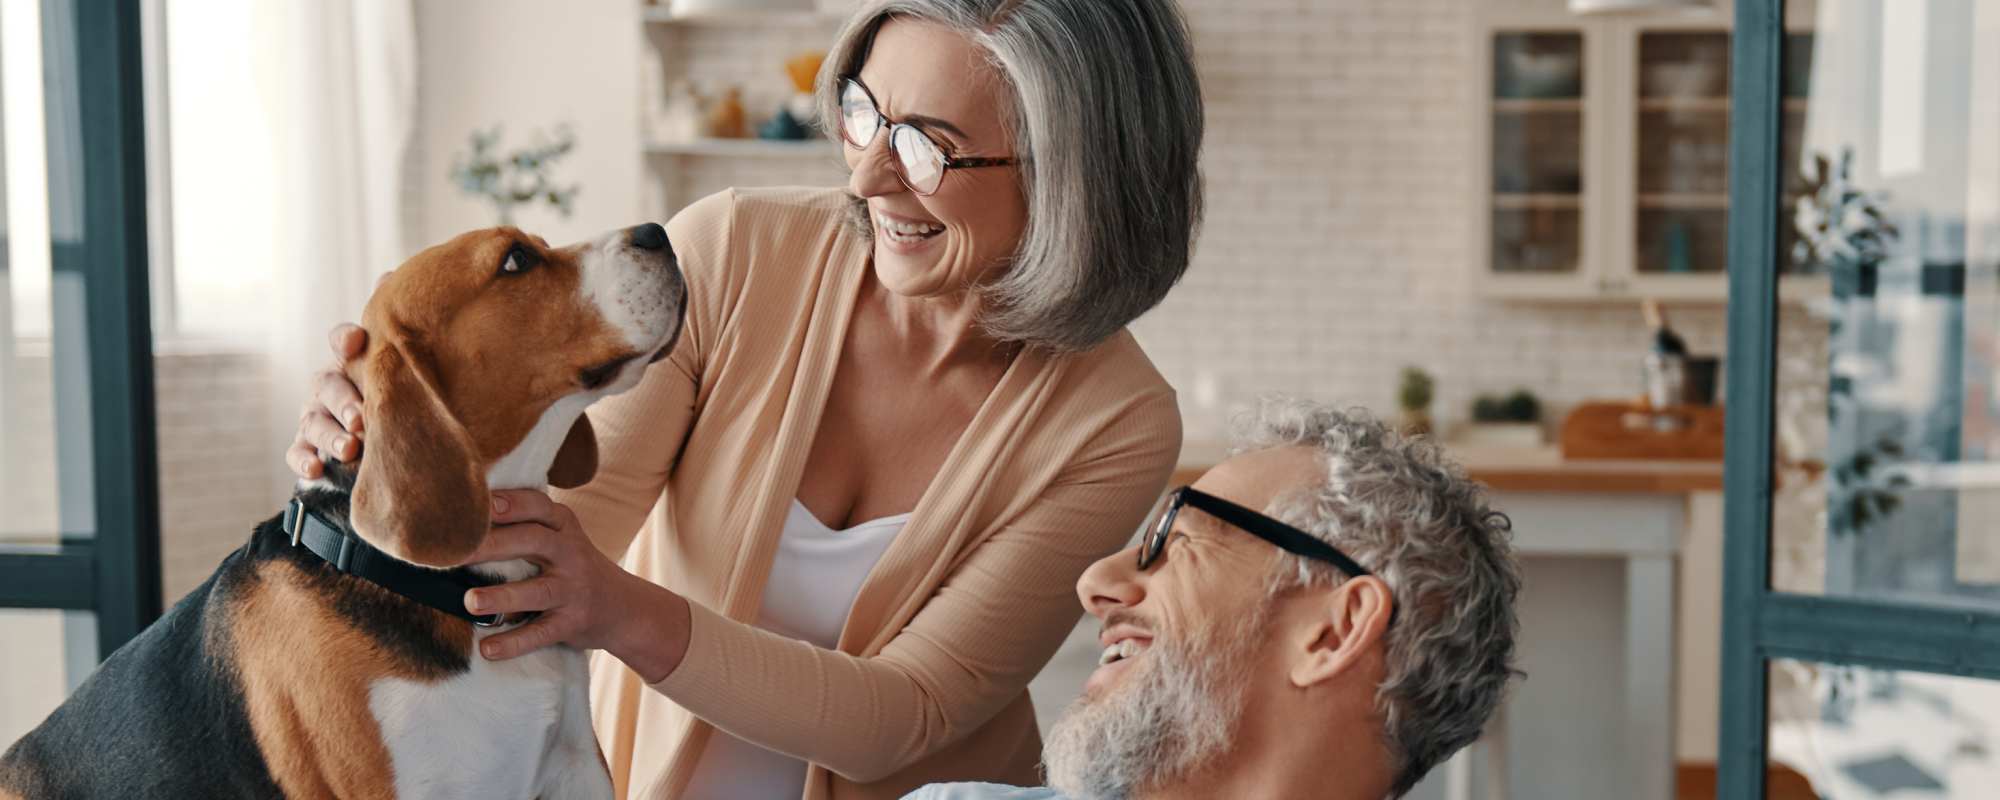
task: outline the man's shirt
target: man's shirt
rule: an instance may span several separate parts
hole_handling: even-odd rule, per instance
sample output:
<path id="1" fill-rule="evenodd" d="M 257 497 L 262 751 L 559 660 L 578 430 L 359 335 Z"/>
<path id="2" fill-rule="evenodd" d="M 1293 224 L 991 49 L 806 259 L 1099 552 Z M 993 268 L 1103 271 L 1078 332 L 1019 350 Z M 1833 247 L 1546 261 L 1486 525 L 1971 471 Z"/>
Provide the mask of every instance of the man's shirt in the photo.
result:
<path id="1" fill-rule="evenodd" d="M 1054 789 L 1046 787 L 1024 787 L 987 783 L 938 783 L 927 785 L 905 796 L 901 800 L 1068 800 L 1068 796 Z"/>

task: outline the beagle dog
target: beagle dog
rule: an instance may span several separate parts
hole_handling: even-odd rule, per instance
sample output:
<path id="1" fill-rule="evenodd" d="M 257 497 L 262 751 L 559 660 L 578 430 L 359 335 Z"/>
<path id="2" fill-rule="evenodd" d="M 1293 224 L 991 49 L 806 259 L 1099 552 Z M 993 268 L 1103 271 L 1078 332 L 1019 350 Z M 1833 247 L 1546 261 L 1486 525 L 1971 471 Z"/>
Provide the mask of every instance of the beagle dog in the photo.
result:
<path id="1" fill-rule="evenodd" d="M 596 469 L 596 444 L 584 407 L 637 384 L 648 365 L 666 356 L 679 336 L 686 288 L 662 226 L 645 224 L 561 249 L 509 227 L 469 233 L 416 255 L 379 286 L 362 315 L 369 347 L 345 369 L 363 395 L 365 455 L 351 465 L 329 460 L 326 478 L 301 483 L 285 513 L 263 523 L 208 581 L 111 657 L 49 718 L 0 757 L 0 799 L 50 798 L 612 798 L 613 787 L 590 725 L 584 656 L 563 645 L 493 663 L 475 653 L 482 637 L 521 620 L 472 617 L 461 604 L 466 588 L 530 577 L 536 569 L 522 560 L 459 567 L 489 532 L 490 489 L 581 486 Z"/>

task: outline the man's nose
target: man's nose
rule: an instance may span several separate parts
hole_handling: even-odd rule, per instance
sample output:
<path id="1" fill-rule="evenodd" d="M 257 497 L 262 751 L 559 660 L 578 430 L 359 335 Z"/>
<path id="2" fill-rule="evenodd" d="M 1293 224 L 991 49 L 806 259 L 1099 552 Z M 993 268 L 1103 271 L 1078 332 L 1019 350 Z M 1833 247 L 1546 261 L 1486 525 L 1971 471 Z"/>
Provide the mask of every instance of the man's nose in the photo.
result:
<path id="1" fill-rule="evenodd" d="M 1077 593 L 1086 611 L 1101 619 L 1115 608 L 1135 606 L 1144 599 L 1144 573 L 1137 569 L 1138 547 L 1134 546 L 1118 552 L 1099 560 L 1086 570 L 1077 583 Z"/>

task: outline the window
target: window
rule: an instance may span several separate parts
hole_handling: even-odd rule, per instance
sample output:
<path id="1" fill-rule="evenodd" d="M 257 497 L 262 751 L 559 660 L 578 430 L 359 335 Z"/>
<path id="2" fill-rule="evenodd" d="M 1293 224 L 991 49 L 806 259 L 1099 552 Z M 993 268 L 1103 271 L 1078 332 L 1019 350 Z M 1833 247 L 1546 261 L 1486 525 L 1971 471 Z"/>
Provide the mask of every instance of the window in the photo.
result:
<path id="1" fill-rule="evenodd" d="M 157 485 L 154 449 L 146 219 L 140 69 L 138 5 L 114 0 L 49 0 L 0 3 L 0 147 L 4 154 L 6 239 L 0 323 L 0 451 L 6 452 L 0 512 L 0 624 L 12 645 L 0 659 L 0 731 L 13 731 L 23 716 L 31 723 L 49 710 L 40 687 L 69 688 L 97 662 L 158 616 Z M 61 664 L 61 674 L 37 673 L 11 680 L 46 664 Z"/>
<path id="2" fill-rule="evenodd" d="M 1737 0 L 1734 51 L 1729 218 L 1731 275 L 1727 545 L 1720 797 L 1763 797 L 1766 773 L 1801 774 L 1825 800 L 1883 796 L 1904 789 L 1944 798 L 1987 797 L 2000 776 L 1989 738 L 2000 723 L 2000 438 L 2000 275 L 2000 65 L 1999 4 L 1982 0 L 1824 0 L 1794 3 L 1813 21 L 1811 34 L 1786 36 L 1784 0 Z M 1775 292 L 1779 274 L 1824 274 L 1828 288 L 1781 313 Z"/>

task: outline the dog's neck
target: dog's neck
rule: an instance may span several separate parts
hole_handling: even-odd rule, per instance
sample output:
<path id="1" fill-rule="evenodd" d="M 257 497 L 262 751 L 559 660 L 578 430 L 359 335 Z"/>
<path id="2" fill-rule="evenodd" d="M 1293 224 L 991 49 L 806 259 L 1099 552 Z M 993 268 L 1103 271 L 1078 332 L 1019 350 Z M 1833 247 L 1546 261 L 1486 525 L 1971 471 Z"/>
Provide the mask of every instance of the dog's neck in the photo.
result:
<path id="1" fill-rule="evenodd" d="M 351 464 L 330 457 L 322 459 L 323 473 L 320 479 L 297 481 L 293 495 L 310 511 L 348 535 L 366 540 L 353 526 L 350 519 L 351 495 L 358 476 L 359 461 Z M 466 565 L 471 570 L 483 576 L 505 582 L 520 580 L 537 574 L 538 570 L 526 561 L 513 560 Z M 546 489 L 545 483 L 539 488 Z"/>
<path id="2" fill-rule="evenodd" d="M 588 406 L 603 396 L 603 392 L 580 392 L 559 399 L 544 411 L 533 428 L 513 450 L 491 465 L 486 473 L 489 490 L 525 489 L 547 492 L 549 471 L 572 427 Z"/>
<path id="3" fill-rule="evenodd" d="M 331 457 L 322 459 L 323 473 L 320 479 L 297 481 L 293 496 L 304 504 L 306 508 L 349 535 L 357 535 L 349 519 L 352 490 L 358 476 L 358 465 L 351 465 Z"/>

